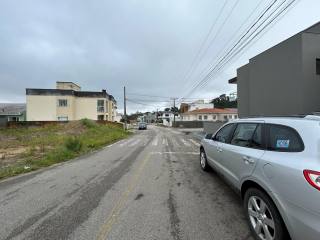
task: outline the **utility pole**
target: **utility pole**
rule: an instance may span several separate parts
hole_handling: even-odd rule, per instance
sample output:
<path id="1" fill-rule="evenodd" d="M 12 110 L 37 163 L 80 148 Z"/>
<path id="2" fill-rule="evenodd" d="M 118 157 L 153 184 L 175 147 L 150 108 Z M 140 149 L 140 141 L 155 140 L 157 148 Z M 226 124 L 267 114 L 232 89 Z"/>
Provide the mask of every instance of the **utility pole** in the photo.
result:
<path id="1" fill-rule="evenodd" d="M 124 89 L 124 129 L 127 130 L 127 121 L 126 106 L 126 90 L 125 85 L 123 89 Z"/>
<path id="2" fill-rule="evenodd" d="M 175 102 L 177 98 L 173 98 L 173 113 L 174 115 L 173 126 L 175 126 L 175 118 L 176 114 L 175 107 Z"/>
<path id="3" fill-rule="evenodd" d="M 158 123 L 158 109 L 157 107 L 156 119 L 156 123 Z"/>

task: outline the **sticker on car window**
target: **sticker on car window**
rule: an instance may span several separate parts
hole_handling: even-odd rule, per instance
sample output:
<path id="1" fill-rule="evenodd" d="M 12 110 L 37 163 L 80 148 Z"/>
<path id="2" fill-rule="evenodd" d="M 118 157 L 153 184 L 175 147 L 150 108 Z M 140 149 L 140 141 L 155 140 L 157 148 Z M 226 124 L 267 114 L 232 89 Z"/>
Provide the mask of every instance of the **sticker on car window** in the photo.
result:
<path id="1" fill-rule="evenodd" d="M 289 144 L 290 140 L 277 140 L 276 145 L 277 148 L 289 148 Z"/>

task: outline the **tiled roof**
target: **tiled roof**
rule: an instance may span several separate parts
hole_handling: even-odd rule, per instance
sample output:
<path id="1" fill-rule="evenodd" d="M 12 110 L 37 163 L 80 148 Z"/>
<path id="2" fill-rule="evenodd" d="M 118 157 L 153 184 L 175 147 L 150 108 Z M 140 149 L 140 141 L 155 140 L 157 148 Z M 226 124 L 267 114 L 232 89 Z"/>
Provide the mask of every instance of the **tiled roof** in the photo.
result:
<path id="1" fill-rule="evenodd" d="M 217 114 L 237 114 L 238 112 L 239 111 L 235 108 L 223 108 L 225 109 L 219 108 L 207 108 L 203 109 L 198 109 L 184 113 L 185 114 Z"/>
<path id="2" fill-rule="evenodd" d="M 20 114 L 25 111 L 26 111 L 26 104 L 22 103 L 0 103 L 0 115 L 15 115 Z"/>

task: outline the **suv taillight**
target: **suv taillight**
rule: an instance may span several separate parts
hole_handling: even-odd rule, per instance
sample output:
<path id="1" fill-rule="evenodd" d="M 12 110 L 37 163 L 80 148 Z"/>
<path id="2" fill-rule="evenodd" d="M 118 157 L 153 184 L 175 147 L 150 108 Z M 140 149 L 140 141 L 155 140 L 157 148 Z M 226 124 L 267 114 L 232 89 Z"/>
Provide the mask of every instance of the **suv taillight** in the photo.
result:
<path id="1" fill-rule="evenodd" d="M 309 184 L 315 188 L 320 191 L 320 172 L 311 170 L 304 170 L 303 173 L 305 177 Z"/>

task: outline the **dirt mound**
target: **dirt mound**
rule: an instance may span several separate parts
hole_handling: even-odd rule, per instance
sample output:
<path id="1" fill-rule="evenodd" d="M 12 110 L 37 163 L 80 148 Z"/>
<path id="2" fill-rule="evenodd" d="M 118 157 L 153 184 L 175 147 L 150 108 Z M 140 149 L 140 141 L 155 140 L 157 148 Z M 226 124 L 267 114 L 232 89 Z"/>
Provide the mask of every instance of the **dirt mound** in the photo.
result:
<path id="1" fill-rule="evenodd" d="M 81 121 L 71 121 L 66 124 L 65 123 L 62 130 L 63 132 L 63 134 L 78 135 L 86 131 L 86 127 L 83 125 Z"/>

